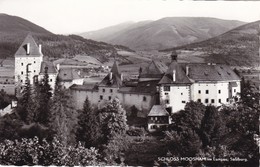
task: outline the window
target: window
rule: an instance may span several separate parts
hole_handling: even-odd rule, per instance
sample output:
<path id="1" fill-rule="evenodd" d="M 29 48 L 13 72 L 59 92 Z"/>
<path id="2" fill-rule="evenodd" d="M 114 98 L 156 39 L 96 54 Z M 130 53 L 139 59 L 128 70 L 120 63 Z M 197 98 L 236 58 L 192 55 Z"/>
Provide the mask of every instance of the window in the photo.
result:
<path id="1" fill-rule="evenodd" d="M 170 91 L 170 86 L 164 86 L 164 91 Z"/>
<path id="2" fill-rule="evenodd" d="M 219 99 L 219 103 L 221 103 L 221 99 Z"/>
<path id="3" fill-rule="evenodd" d="M 52 82 L 52 79 L 50 79 L 50 82 Z"/>
<path id="4" fill-rule="evenodd" d="M 100 94 L 100 100 L 104 99 L 103 98 L 102 94 L 101 96 Z"/>
<path id="5" fill-rule="evenodd" d="M 201 94 L 201 90 L 198 90 L 198 93 Z"/>
<path id="6" fill-rule="evenodd" d="M 23 75 L 23 71 L 21 71 L 21 75 Z"/>
<path id="7" fill-rule="evenodd" d="M 33 62 L 36 63 L 36 61 Z"/>
<path id="8" fill-rule="evenodd" d="M 196 100 L 201 103 L 201 99 Z"/>
<path id="9" fill-rule="evenodd" d="M 236 92 L 236 89 L 234 89 L 234 92 Z"/>
<path id="10" fill-rule="evenodd" d="M 108 99 L 111 100 L 111 96 L 109 96 Z"/>
<path id="11" fill-rule="evenodd" d="M 34 70 L 34 74 L 36 71 L 37 70 Z"/>
<path id="12" fill-rule="evenodd" d="M 168 95 L 168 93 L 165 93 L 165 95 Z"/>
<path id="13" fill-rule="evenodd" d="M 113 91 L 113 89 L 110 89 L 110 93 L 114 92 Z"/>
<path id="14" fill-rule="evenodd" d="M 215 100 L 213 99 L 211 99 L 211 103 L 215 103 Z"/>
<path id="15" fill-rule="evenodd" d="M 164 101 L 166 102 L 164 103 L 169 104 L 169 100 L 168 99 Z"/>
<path id="16" fill-rule="evenodd" d="M 205 99 L 205 103 L 208 103 L 210 101 L 207 99 Z"/>
<path id="17" fill-rule="evenodd" d="M 226 102 L 229 102 L 229 98 L 228 99 L 227 97 Z"/>
<path id="18" fill-rule="evenodd" d="M 183 93 L 180 94 L 183 95 Z"/>
<path id="19" fill-rule="evenodd" d="M 209 94 L 209 90 L 206 90 L 205 93 L 208 94 Z"/>
<path id="20" fill-rule="evenodd" d="M 186 103 L 186 101 L 182 101 L 182 103 Z"/>
<path id="21" fill-rule="evenodd" d="M 23 63 L 21 63 L 21 66 L 23 66 Z"/>
<path id="22" fill-rule="evenodd" d="M 103 89 L 103 92 L 105 92 L 105 89 Z"/>
<path id="23" fill-rule="evenodd" d="M 23 83 L 23 80 L 21 80 L 21 83 Z"/>
<path id="24" fill-rule="evenodd" d="M 221 90 L 218 90 L 218 93 L 221 94 Z"/>
<path id="25" fill-rule="evenodd" d="M 146 101 L 147 100 L 145 95 L 144 97 L 143 95 L 143 101 Z"/>

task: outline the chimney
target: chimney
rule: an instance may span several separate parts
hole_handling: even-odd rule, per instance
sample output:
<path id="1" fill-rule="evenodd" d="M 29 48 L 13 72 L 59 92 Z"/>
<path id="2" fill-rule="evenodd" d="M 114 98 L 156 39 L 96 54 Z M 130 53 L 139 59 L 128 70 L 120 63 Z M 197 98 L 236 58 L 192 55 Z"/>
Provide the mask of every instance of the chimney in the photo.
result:
<path id="1" fill-rule="evenodd" d="M 121 76 L 121 81 L 123 81 L 123 73 L 121 73 L 120 78 Z"/>
<path id="2" fill-rule="evenodd" d="M 112 78 L 113 75 L 111 71 L 109 74 L 109 79 L 111 82 Z"/>
<path id="3" fill-rule="evenodd" d="M 59 72 L 60 69 L 60 64 L 57 64 L 56 67 Z"/>
<path id="4" fill-rule="evenodd" d="M 173 70 L 173 82 L 177 81 L 176 80 L 176 70 Z"/>
<path id="5" fill-rule="evenodd" d="M 186 76 L 190 75 L 189 74 L 189 67 L 190 66 L 186 65 Z"/>
<path id="6" fill-rule="evenodd" d="M 178 56 L 176 51 L 174 50 L 171 55 L 172 62 L 175 61 L 177 62 L 177 58 Z"/>
<path id="7" fill-rule="evenodd" d="M 27 48 L 26 53 L 28 56 L 30 53 L 30 43 L 27 43 L 27 44 L 26 50 Z"/>
<path id="8" fill-rule="evenodd" d="M 39 44 L 39 52 L 42 53 L 42 46 L 43 45 Z"/>

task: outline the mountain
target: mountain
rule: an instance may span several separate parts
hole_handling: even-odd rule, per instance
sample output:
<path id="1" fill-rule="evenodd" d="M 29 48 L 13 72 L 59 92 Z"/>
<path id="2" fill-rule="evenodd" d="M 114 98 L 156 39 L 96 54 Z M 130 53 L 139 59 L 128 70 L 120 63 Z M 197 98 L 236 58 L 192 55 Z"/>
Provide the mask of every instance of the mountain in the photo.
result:
<path id="1" fill-rule="evenodd" d="M 126 24 L 122 24 L 92 32 L 80 34 L 83 37 L 106 42 L 114 44 L 118 44 L 123 45 L 135 50 L 158 50 L 187 44 L 199 41 L 202 41 L 221 34 L 225 32 L 246 23 L 234 20 L 225 20 L 213 18 L 201 17 L 168 17 L 154 21 L 149 21 Z M 110 30 L 114 28 L 114 32 Z"/>
<path id="2" fill-rule="evenodd" d="M 238 27 L 218 36 L 204 41 L 186 45 L 184 46 L 167 49 L 161 51 L 165 52 L 169 52 L 173 50 L 196 52 L 200 52 L 207 62 L 223 63 L 235 66 L 247 66 L 251 67 L 258 66 L 259 60 L 259 51 L 260 43 L 259 45 L 260 25 L 260 20 L 255 22 L 249 23 Z"/>
<path id="3" fill-rule="evenodd" d="M 64 35 L 58 35 L 54 34 L 47 30 L 29 21 L 22 18 L 16 16 L 12 16 L 4 14 L 0 14 L 0 63 L 2 59 L 8 58 L 12 58 L 20 45 L 29 32 L 32 35 L 38 44 L 42 44 L 42 50 L 44 55 L 50 57 L 54 58 L 73 57 L 76 55 L 88 55 L 94 57 L 101 62 L 105 62 L 112 56 L 117 56 L 123 61 L 121 57 L 117 53 L 118 50 L 123 50 L 133 52 L 128 48 L 123 46 L 117 45 L 113 45 L 102 42 L 97 42 L 93 40 L 85 39 L 79 36 L 73 35 L 66 36 Z M 128 61 L 124 63 L 129 63 Z"/>
<path id="4" fill-rule="evenodd" d="M 117 38 L 119 34 L 123 34 L 129 30 L 134 29 L 132 28 L 137 28 L 146 24 L 150 22 L 152 22 L 148 20 L 146 21 L 142 21 L 137 23 L 133 22 L 127 22 L 119 24 L 112 26 L 107 27 L 96 31 L 92 31 L 79 34 L 81 36 L 85 38 L 92 39 L 98 41 L 105 41 L 109 42 L 112 41 Z"/>
<path id="5" fill-rule="evenodd" d="M 0 14 L 0 30 L 1 36 L 5 36 L 14 35 L 14 31 L 16 35 L 25 35 L 29 33 L 30 32 L 32 32 L 36 34 L 52 34 L 52 33 L 45 29 L 29 21 L 22 18 L 16 16 L 12 16 L 5 14 Z"/>

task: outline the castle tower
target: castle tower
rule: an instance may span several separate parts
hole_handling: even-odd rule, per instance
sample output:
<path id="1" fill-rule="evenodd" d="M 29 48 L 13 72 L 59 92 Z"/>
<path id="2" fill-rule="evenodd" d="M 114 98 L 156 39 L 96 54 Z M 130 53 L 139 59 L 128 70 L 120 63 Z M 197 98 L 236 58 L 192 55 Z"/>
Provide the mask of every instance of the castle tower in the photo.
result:
<path id="1" fill-rule="evenodd" d="M 33 82 L 33 77 L 39 75 L 41 67 L 41 64 L 43 60 L 43 55 L 41 49 L 41 45 L 37 46 L 36 42 L 35 41 L 31 35 L 29 33 L 15 54 L 15 82 L 18 83 L 18 79 L 19 77 L 19 82 L 23 85 L 25 84 L 27 72 L 28 72 L 28 77 L 31 83 Z"/>

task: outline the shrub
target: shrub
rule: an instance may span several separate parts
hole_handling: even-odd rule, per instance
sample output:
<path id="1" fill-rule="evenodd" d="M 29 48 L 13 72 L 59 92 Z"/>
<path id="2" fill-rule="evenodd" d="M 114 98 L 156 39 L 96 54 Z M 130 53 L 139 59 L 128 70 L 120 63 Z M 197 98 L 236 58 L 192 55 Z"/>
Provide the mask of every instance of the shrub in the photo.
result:
<path id="1" fill-rule="evenodd" d="M 23 138 L 20 140 L 10 141 L 12 140 L 6 140 L 2 143 L 0 143 L 0 164 L 3 165 L 45 165 L 43 166 L 50 165 L 57 165 L 61 166 L 62 165 L 71 166 L 78 165 L 76 166 L 87 165 L 105 165 L 99 161 L 99 157 L 98 150 L 92 147 L 93 148 L 88 149 L 84 147 L 79 142 L 77 146 L 65 146 L 60 142 L 55 137 L 51 143 L 45 140 L 40 141 L 37 137 L 32 138 L 34 139 L 29 139 Z"/>

